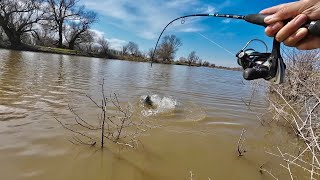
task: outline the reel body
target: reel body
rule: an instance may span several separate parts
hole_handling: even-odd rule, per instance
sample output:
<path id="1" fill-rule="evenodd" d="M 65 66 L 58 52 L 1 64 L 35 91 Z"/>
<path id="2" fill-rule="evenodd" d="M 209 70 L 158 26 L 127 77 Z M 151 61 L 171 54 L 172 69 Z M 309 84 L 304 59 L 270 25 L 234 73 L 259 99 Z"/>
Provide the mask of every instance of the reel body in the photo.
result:
<path id="1" fill-rule="evenodd" d="M 253 80 L 262 78 L 268 81 L 270 81 L 276 84 L 280 84 L 284 82 L 285 69 L 285 65 L 281 56 L 280 51 L 280 42 L 277 42 L 274 38 L 272 51 L 271 53 L 267 52 L 268 50 L 267 45 L 262 41 L 257 39 L 253 39 L 246 44 L 245 47 L 240 50 L 236 55 L 238 64 L 243 67 L 243 78 L 247 80 Z M 252 41 L 259 41 L 263 43 L 266 47 L 266 52 L 264 53 L 258 52 L 253 49 L 246 49 Z"/>

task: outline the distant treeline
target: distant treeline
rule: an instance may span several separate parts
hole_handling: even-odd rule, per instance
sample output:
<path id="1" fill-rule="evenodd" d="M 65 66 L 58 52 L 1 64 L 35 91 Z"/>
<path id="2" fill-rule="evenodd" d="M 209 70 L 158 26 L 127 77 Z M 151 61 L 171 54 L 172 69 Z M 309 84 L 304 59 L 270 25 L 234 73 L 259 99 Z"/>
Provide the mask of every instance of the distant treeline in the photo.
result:
<path id="1" fill-rule="evenodd" d="M 0 0 L 0 47 L 21 50 L 26 50 L 65 54 L 118 59 L 137 61 L 151 61 L 152 56 L 155 63 L 175 64 L 180 65 L 197 66 L 216 67 L 215 64 L 211 64 L 207 61 L 203 61 L 197 56 L 195 51 L 191 52 L 188 57 L 181 57 L 178 61 L 174 61 L 176 53 L 182 45 L 181 40 L 174 35 L 167 35 L 163 37 L 154 54 L 152 47 L 146 52 L 142 52 L 136 43 L 131 41 L 125 45 L 119 50 L 111 49 L 110 44 L 105 37 L 97 35 L 91 28 L 92 24 L 98 22 L 98 17 L 96 12 L 88 10 L 85 7 L 78 4 L 79 0 Z M 226 67 L 219 67 L 225 69 L 231 69 Z"/>

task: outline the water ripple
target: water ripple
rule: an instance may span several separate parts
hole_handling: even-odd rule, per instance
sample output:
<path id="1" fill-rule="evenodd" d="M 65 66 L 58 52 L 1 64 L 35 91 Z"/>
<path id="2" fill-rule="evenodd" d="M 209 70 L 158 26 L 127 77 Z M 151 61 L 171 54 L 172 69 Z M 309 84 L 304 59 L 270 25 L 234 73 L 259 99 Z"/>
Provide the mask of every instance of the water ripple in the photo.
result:
<path id="1" fill-rule="evenodd" d="M 0 121 L 8 121 L 14 119 L 24 118 L 28 116 L 28 114 L 26 110 L 18 108 L 10 107 L 2 105 L 0 105 Z"/>

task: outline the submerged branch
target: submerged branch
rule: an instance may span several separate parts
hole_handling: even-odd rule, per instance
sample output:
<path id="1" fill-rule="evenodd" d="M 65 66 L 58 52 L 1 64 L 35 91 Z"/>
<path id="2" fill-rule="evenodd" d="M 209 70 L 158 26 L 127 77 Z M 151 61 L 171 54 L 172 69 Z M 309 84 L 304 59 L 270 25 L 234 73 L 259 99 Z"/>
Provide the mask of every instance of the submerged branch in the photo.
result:
<path id="1" fill-rule="evenodd" d="M 245 139 L 242 139 L 244 135 L 244 133 L 247 131 L 243 128 L 242 132 L 238 141 L 237 149 L 239 158 L 240 156 L 244 156 L 244 152 L 245 154 L 246 152 L 247 151 L 242 148 L 243 147 L 243 143 Z"/>
<path id="2" fill-rule="evenodd" d="M 55 119 L 66 129 L 74 133 L 93 141 L 88 143 L 75 136 L 69 141 L 74 144 L 78 144 L 89 145 L 93 146 L 98 142 L 93 139 L 99 139 L 102 149 L 105 143 L 105 139 L 118 145 L 126 147 L 135 148 L 138 146 L 138 142 L 141 142 L 137 138 L 143 133 L 150 129 L 154 126 L 149 125 L 144 121 L 142 119 L 133 121 L 133 111 L 131 110 L 131 106 L 127 105 L 125 109 L 122 107 L 119 101 L 117 93 L 111 94 L 107 99 L 104 90 L 104 79 L 101 85 L 102 96 L 101 105 L 98 105 L 91 97 L 87 95 L 87 96 L 96 106 L 100 110 L 100 114 L 98 118 L 98 126 L 96 127 L 92 125 L 85 120 L 68 105 L 70 111 L 74 116 L 75 125 L 79 125 L 78 127 L 84 128 L 88 133 L 84 133 L 77 130 L 69 127 L 64 124 L 56 118 Z M 116 108 L 115 115 L 111 115 L 107 114 L 107 108 L 108 102 Z"/>
<path id="3" fill-rule="evenodd" d="M 68 130 L 75 133 L 87 138 L 95 142 L 95 140 L 91 137 L 81 132 L 80 132 L 68 127 L 65 125 L 60 121 L 56 118 L 54 117 L 56 121 L 58 121 L 62 126 L 63 127 Z"/>

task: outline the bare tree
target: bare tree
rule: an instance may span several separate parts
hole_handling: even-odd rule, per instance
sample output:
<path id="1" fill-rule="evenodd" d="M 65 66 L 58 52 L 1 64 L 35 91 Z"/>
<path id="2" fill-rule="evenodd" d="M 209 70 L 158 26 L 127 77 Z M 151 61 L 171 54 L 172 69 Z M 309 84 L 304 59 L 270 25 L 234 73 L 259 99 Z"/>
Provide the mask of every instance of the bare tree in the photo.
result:
<path id="1" fill-rule="evenodd" d="M 109 42 L 104 38 L 106 37 L 103 37 L 99 38 L 97 42 L 100 46 L 100 53 L 105 56 L 109 53 Z"/>
<path id="2" fill-rule="evenodd" d="M 121 52 L 122 55 L 128 55 L 128 49 L 127 45 L 125 46 L 123 46 Z"/>
<path id="3" fill-rule="evenodd" d="M 187 62 L 188 60 L 188 65 L 191 66 L 192 64 L 196 64 L 200 59 L 196 54 L 196 53 L 197 52 L 193 51 L 188 55 Z"/>
<path id="4" fill-rule="evenodd" d="M 175 54 L 178 50 L 178 48 L 182 46 L 182 44 L 181 40 L 174 35 L 167 35 L 163 37 L 162 40 L 161 44 L 160 44 L 158 49 L 156 52 L 157 59 L 161 59 L 164 62 L 170 62 L 174 60 Z"/>
<path id="5" fill-rule="evenodd" d="M 207 67 L 211 65 L 210 64 L 208 61 L 204 61 L 202 65 L 203 66 Z"/>
<path id="6" fill-rule="evenodd" d="M 154 49 L 152 48 L 150 48 L 147 52 L 147 54 L 148 58 L 152 58 L 154 51 L 153 53 Z"/>
<path id="7" fill-rule="evenodd" d="M 89 53 L 98 53 L 100 51 L 100 47 L 98 46 L 96 41 L 97 41 L 95 37 L 97 36 L 95 32 L 89 30 L 85 32 L 85 33 L 81 35 L 81 43 L 76 43 L 75 45 L 75 49 L 78 50 Z"/>
<path id="8" fill-rule="evenodd" d="M 130 52 L 130 55 L 136 56 L 140 54 L 139 47 L 137 44 L 131 41 L 126 45 L 126 48 L 128 52 L 129 54 Z"/>
<path id="9" fill-rule="evenodd" d="M 84 8 L 83 6 L 77 7 L 76 3 L 79 2 L 76 0 L 46 0 L 46 1 L 48 5 L 47 10 L 49 14 L 48 20 L 54 23 L 54 28 L 57 29 L 58 33 L 58 43 L 57 47 L 61 48 L 63 45 L 63 33 L 65 26 L 66 21 L 73 21 L 78 20 L 79 15 L 83 14 Z"/>
<path id="10" fill-rule="evenodd" d="M 75 46 L 75 45 L 79 44 L 83 42 L 87 42 L 88 40 L 88 35 L 91 35 L 88 32 L 89 29 L 91 24 L 95 22 L 97 19 L 97 15 L 95 12 L 91 11 L 83 11 L 77 16 L 76 20 L 73 20 L 69 21 L 67 27 L 65 31 L 65 38 L 68 43 L 68 48 L 73 50 Z"/>
<path id="11" fill-rule="evenodd" d="M 27 44 L 34 45 L 35 43 L 34 39 L 31 33 L 24 33 L 21 37 L 21 41 L 22 43 Z"/>
<path id="12" fill-rule="evenodd" d="M 44 18 L 44 13 L 41 9 L 43 5 L 43 0 L 0 0 L 0 25 L 4 31 L 10 42 L 12 48 L 18 48 L 22 46 L 21 38 L 23 34 L 29 32 L 34 31 L 36 22 L 37 23 Z"/>
<path id="13" fill-rule="evenodd" d="M 46 23 L 42 24 L 39 24 L 37 29 L 31 32 L 34 39 L 36 45 L 45 46 L 53 46 L 55 42 L 55 40 L 56 32 L 52 30 L 52 29 L 51 25 L 50 25 Z"/>
<path id="14" fill-rule="evenodd" d="M 75 42 L 73 49 L 80 49 L 80 46 L 83 44 L 87 44 L 85 45 L 90 46 L 90 48 L 85 52 L 94 52 L 94 51 L 98 52 L 98 48 L 95 42 L 94 37 L 94 32 L 87 30 L 89 31 L 86 31 L 79 36 L 79 37 Z"/>
<path id="15" fill-rule="evenodd" d="M 187 63 L 187 59 L 184 57 L 180 57 L 178 61 L 180 64 L 186 64 Z"/>
<path id="16" fill-rule="evenodd" d="M 3 42 L 7 40 L 8 39 L 4 31 L 0 25 L 0 42 Z"/>

